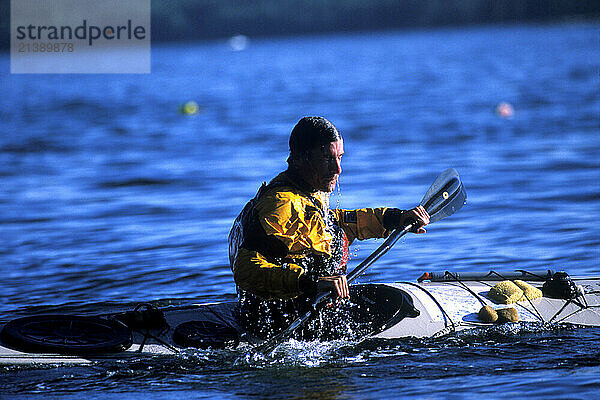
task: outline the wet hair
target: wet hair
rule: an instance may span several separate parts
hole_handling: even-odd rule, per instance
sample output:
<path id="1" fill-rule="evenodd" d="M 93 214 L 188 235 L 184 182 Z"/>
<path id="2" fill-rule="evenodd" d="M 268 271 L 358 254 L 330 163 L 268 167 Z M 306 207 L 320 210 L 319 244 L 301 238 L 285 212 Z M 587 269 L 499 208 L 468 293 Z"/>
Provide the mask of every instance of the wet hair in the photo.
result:
<path id="1" fill-rule="evenodd" d="M 296 124 L 291 133 L 289 141 L 290 157 L 287 162 L 296 155 L 304 156 L 311 150 L 317 147 L 325 145 L 342 139 L 341 135 L 335 126 L 324 117 L 316 116 L 304 117 Z"/>

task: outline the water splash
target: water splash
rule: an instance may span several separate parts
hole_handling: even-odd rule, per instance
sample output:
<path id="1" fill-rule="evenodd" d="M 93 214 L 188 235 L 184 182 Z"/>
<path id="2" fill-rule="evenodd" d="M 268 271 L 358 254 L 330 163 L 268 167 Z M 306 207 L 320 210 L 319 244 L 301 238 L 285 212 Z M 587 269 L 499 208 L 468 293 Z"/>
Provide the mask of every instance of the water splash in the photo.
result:
<path id="1" fill-rule="evenodd" d="M 241 368 L 306 367 L 311 368 L 317 367 L 360 364 L 374 360 L 403 358 L 405 362 L 418 363 L 430 358 L 445 357 L 449 355 L 467 357 L 481 350 L 491 354 L 507 351 L 507 347 L 513 346 L 521 351 L 526 351 L 552 343 L 562 342 L 573 336 L 581 335 L 581 329 L 568 326 L 523 322 L 519 322 L 465 331 L 439 338 L 416 338 L 386 339 L 374 338 L 321 341 L 317 340 L 306 341 L 291 339 L 281 344 L 269 353 L 265 354 L 246 348 L 235 361 L 234 366 Z M 594 332 L 594 327 L 586 332 L 584 336 Z M 446 354 L 439 357 L 435 354 Z M 553 352 L 552 348 L 545 351 Z"/>
<path id="2" fill-rule="evenodd" d="M 316 340 L 310 341 L 302 341 L 294 339 L 290 339 L 278 346 L 271 352 L 266 354 L 250 351 L 246 352 L 236 360 L 235 365 L 239 367 L 261 368 L 280 367 L 307 367 L 311 368 L 341 363 L 345 363 L 349 360 L 339 358 L 339 350 L 347 347 L 351 347 L 357 342 L 343 340 L 323 341 Z"/>

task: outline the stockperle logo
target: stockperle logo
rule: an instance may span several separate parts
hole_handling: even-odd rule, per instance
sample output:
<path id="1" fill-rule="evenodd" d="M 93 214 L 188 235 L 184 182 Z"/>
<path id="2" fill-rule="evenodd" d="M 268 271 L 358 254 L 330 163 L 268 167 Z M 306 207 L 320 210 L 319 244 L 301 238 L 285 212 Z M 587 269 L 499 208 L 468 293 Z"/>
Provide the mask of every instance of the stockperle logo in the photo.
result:
<path id="1" fill-rule="evenodd" d="M 150 0 L 11 0 L 11 73 L 150 73 Z"/>

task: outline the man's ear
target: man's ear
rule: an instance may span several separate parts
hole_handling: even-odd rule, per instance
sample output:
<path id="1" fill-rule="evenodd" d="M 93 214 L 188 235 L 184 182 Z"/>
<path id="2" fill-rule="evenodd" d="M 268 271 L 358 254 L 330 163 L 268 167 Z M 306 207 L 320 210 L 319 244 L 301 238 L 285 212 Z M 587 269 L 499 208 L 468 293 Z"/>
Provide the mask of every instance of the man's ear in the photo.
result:
<path id="1" fill-rule="evenodd" d="M 307 164 L 310 162 L 311 158 L 311 152 L 309 151 L 302 151 L 290 155 L 290 159 L 294 165 L 299 166 L 303 164 Z"/>

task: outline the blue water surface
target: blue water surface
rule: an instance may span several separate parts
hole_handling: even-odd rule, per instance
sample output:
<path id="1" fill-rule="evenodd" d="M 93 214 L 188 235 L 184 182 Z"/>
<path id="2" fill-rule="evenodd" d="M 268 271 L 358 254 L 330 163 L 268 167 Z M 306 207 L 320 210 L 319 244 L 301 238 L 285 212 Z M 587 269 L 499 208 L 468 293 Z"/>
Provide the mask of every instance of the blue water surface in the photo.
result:
<path id="1" fill-rule="evenodd" d="M 574 275 L 600 275 L 600 145 L 599 24 L 565 24 L 557 25 L 493 27 L 406 32 L 348 34 L 251 40 L 245 51 L 232 51 L 226 41 L 153 45 L 151 75 L 10 75 L 8 54 L 0 55 L 0 194 L 0 321 L 39 311 L 103 311 L 117 304 L 127 307 L 146 300 L 169 304 L 234 298 L 235 289 L 228 263 L 226 236 L 235 217 L 260 186 L 286 167 L 287 142 L 290 129 L 303 115 L 323 115 L 335 123 L 346 139 L 340 189 L 331 196 L 331 207 L 392 206 L 406 208 L 416 205 L 438 173 L 451 166 L 459 170 L 469 196 L 467 205 L 454 216 L 430 226 L 426 235 L 406 237 L 368 271 L 360 281 L 415 280 L 423 271 L 511 271 L 515 269 L 563 269 Z M 365 342 L 359 345 L 316 344 L 282 353 L 277 360 L 241 363 L 237 352 L 201 352 L 174 359 L 39 369 L 4 368 L 0 373 L 0 391 L 9 397 L 45 395 L 109 398 L 125 393 L 132 398 L 341 398 L 520 398 L 526 393 L 537 398 L 588 398 L 600 390 L 600 330 L 543 330 L 518 328 L 438 341 Z M 381 241 L 353 244 L 353 265 L 365 258 Z M 201 105 L 199 114 L 181 115 L 179 107 L 191 99 Z M 502 118 L 495 110 L 504 101 L 515 108 L 511 118 Z"/>

